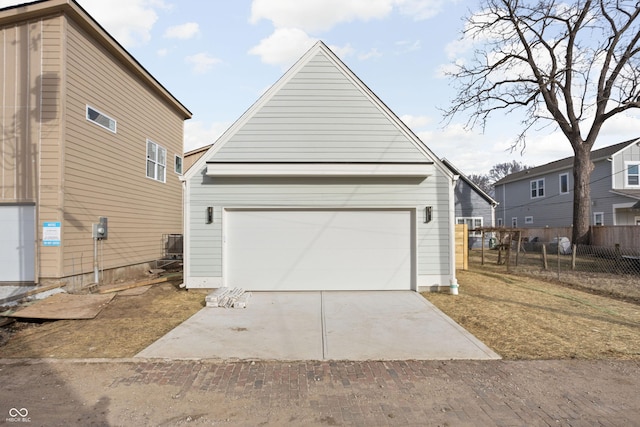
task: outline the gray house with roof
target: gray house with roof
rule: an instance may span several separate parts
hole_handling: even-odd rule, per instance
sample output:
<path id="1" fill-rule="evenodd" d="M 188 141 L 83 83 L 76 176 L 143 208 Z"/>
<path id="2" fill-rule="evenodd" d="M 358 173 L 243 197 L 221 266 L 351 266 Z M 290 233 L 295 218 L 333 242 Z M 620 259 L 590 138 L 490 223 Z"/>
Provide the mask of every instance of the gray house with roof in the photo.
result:
<path id="1" fill-rule="evenodd" d="M 453 173 L 459 177 L 454 190 L 455 206 L 455 218 L 456 224 L 467 224 L 469 230 L 469 248 L 480 248 L 482 241 L 481 232 L 471 231 L 478 228 L 495 226 L 495 210 L 499 203 L 486 193 L 450 162 L 446 159 L 441 160 Z M 486 239 L 489 239 L 490 235 L 486 233 Z"/>
<path id="2" fill-rule="evenodd" d="M 495 198 L 499 204 L 496 214 L 497 226 L 516 227 L 566 227 L 572 225 L 573 193 L 573 156 L 509 175 L 495 183 Z M 640 138 L 592 151 L 591 158 L 595 167 L 591 177 L 591 225 L 640 225 Z"/>
<path id="3" fill-rule="evenodd" d="M 184 175 L 185 202 L 185 283 L 188 288 L 238 287 L 254 291 L 347 290 L 426 290 L 455 283 L 454 175 L 430 150 L 324 43 L 318 42 L 208 149 L 187 155 L 197 159 Z"/>

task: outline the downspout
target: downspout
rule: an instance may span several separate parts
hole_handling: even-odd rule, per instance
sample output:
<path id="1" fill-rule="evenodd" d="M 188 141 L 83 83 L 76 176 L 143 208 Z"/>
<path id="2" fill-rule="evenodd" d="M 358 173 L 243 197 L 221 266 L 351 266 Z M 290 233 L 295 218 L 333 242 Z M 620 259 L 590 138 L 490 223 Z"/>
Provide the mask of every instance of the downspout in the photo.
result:
<path id="1" fill-rule="evenodd" d="M 460 175 L 453 175 L 451 182 L 449 202 L 449 212 L 450 242 L 450 267 L 451 271 L 450 288 L 450 295 L 458 295 L 458 284 L 456 276 L 455 248 L 456 244 L 455 239 L 455 188 Z"/>
<path id="2" fill-rule="evenodd" d="M 188 239 L 189 234 L 188 231 L 189 226 L 187 201 L 189 200 L 188 194 L 188 181 L 185 179 L 184 174 L 179 176 L 179 180 L 180 180 L 182 184 L 182 188 L 183 220 L 183 256 L 183 282 L 180 287 L 186 287 L 190 276 L 190 270 L 188 248 L 189 248 Z"/>

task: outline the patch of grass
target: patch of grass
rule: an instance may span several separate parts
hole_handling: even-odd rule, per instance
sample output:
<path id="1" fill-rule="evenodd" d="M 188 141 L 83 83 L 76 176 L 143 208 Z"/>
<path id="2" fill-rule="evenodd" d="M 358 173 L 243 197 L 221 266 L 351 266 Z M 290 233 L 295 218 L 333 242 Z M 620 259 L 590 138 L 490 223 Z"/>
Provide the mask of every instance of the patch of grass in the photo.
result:
<path id="1" fill-rule="evenodd" d="M 434 293 L 423 293 L 425 297 L 454 320 L 506 359 L 564 359 L 569 358 L 592 359 L 605 359 L 612 358 L 640 360 L 640 306 L 597 295 L 532 278 L 500 274 L 474 265 L 471 270 L 458 272 L 459 296 Z"/>

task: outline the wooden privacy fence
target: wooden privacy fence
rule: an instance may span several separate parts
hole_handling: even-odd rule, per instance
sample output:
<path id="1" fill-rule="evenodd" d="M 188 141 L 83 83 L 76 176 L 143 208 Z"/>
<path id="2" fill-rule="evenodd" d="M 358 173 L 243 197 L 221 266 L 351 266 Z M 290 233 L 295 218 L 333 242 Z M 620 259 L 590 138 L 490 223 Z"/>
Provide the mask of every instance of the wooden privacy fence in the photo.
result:
<path id="1" fill-rule="evenodd" d="M 469 247 L 468 228 L 467 224 L 456 224 L 455 233 L 455 247 L 456 269 L 467 270 L 468 268 Z"/>
<path id="2" fill-rule="evenodd" d="M 640 226 L 632 225 L 627 226 L 590 226 L 590 246 L 613 247 L 618 246 L 622 248 L 640 248 Z M 552 242 L 559 237 L 566 237 L 571 239 L 572 235 L 572 227 L 542 227 L 538 228 L 521 228 L 522 238 L 524 242 L 538 241 L 539 242 Z M 506 227 L 505 230 L 510 230 Z"/>
<path id="3" fill-rule="evenodd" d="M 591 236 L 590 243 L 592 246 L 613 247 L 617 245 L 621 248 L 635 249 L 640 248 L 640 226 L 634 225 L 628 226 L 594 226 L 590 227 Z"/>

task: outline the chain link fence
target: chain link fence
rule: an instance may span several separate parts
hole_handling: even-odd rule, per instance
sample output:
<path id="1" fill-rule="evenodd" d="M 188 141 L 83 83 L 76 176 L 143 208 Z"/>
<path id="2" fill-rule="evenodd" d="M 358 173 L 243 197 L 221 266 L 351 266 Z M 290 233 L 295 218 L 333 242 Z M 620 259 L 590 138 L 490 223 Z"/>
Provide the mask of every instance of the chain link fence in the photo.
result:
<path id="1" fill-rule="evenodd" d="M 568 237 L 557 235 L 549 240 L 538 238 L 523 238 L 519 240 L 511 238 L 499 240 L 490 249 L 472 250 L 470 261 L 498 271 L 502 270 L 512 274 L 525 275 L 563 283 L 624 299 L 640 302 L 640 248 L 625 248 L 618 245 L 611 247 L 584 245 L 572 245 Z"/>

